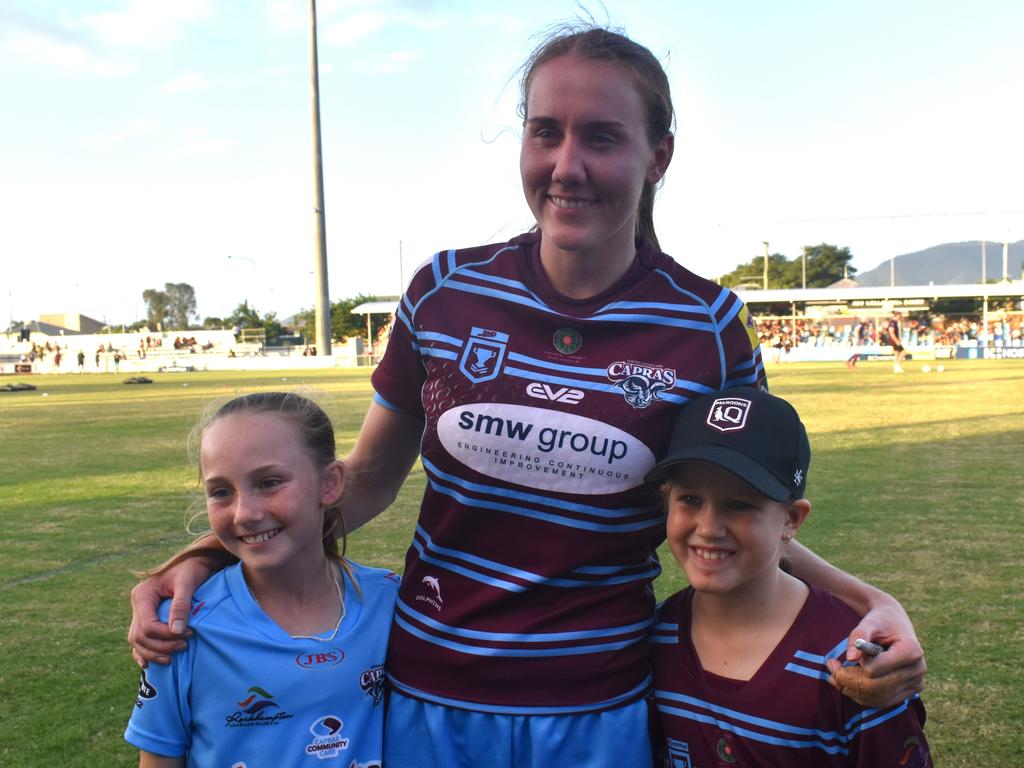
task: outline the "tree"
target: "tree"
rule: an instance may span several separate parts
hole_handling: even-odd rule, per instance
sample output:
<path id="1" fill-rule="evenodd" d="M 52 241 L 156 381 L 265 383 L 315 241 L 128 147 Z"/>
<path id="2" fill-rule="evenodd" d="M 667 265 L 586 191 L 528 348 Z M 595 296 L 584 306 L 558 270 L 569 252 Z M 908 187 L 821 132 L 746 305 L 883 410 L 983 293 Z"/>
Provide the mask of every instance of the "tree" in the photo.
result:
<path id="1" fill-rule="evenodd" d="M 168 316 L 168 298 L 165 292 L 154 289 L 145 289 L 142 294 L 146 307 L 146 311 L 147 321 L 151 328 L 162 331 L 167 324 Z"/>
<path id="2" fill-rule="evenodd" d="M 351 310 L 361 304 L 381 300 L 376 296 L 360 294 L 354 297 L 339 300 L 331 304 L 332 338 L 343 341 L 350 337 L 366 337 L 366 315 L 353 314 Z M 315 337 L 315 310 L 309 309 L 295 314 L 295 324 L 310 343 Z M 371 315 L 371 331 L 375 338 L 381 329 L 388 325 L 389 316 L 381 314 Z"/>
<path id="3" fill-rule="evenodd" d="M 853 276 L 857 270 L 850 263 L 853 257 L 847 246 L 842 248 L 825 243 L 814 246 L 805 246 L 803 250 L 806 254 L 807 288 L 826 287 L 840 280 L 845 276 Z M 798 288 L 803 287 L 804 253 L 792 260 L 788 260 L 783 254 L 770 254 L 768 285 L 769 289 Z M 722 286 L 730 287 L 753 284 L 760 287 L 763 281 L 764 256 L 758 256 L 720 278 Z"/>
<path id="4" fill-rule="evenodd" d="M 283 332 L 283 327 L 276 317 L 276 313 L 269 312 L 262 316 L 254 307 L 250 307 L 246 299 L 225 319 L 226 323 L 238 329 L 249 328 L 262 328 L 265 332 L 265 337 L 268 344 L 273 344 Z"/>
<path id="5" fill-rule="evenodd" d="M 164 291 L 167 297 L 168 309 L 168 319 L 173 327 L 184 330 L 189 327 L 193 317 L 197 317 L 196 312 L 196 299 L 193 287 L 187 283 L 166 283 Z"/>
<path id="6" fill-rule="evenodd" d="M 748 262 L 737 267 L 731 272 L 721 277 L 719 282 L 722 286 L 733 288 L 740 286 L 754 286 L 759 289 L 763 286 L 764 264 L 764 255 L 755 257 Z M 790 266 L 785 256 L 778 253 L 769 255 L 768 266 L 768 287 L 772 288 L 791 287 L 783 283 L 788 283 Z"/>
<path id="7" fill-rule="evenodd" d="M 191 318 L 196 315 L 196 302 L 194 288 L 189 283 L 166 283 L 163 290 L 149 289 L 143 290 L 143 298 L 146 305 L 147 320 L 151 327 L 161 330 L 175 329 L 184 330 L 189 328 Z"/>

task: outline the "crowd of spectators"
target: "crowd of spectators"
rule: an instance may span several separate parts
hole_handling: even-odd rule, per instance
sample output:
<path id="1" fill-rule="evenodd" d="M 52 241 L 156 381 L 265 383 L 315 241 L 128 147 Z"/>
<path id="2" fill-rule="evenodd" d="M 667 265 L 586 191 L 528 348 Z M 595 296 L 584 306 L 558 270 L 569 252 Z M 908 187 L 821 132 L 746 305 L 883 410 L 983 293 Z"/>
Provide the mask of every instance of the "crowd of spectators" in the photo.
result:
<path id="1" fill-rule="evenodd" d="M 214 347 L 213 341 L 208 341 L 201 345 L 199 344 L 194 336 L 188 337 L 177 336 L 174 340 L 173 345 L 175 350 L 181 351 L 186 350 L 191 353 L 195 353 L 199 350 L 208 351 Z"/>
<path id="2" fill-rule="evenodd" d="M 880 344 L 888 317 L 874 319 L 850 318 L 834 318 L 818 320 L 807 318 L 755 318 L 760 340 L 764 347 L 786 351 L 797 346 L 867 346 Z M 931 316 L 922 314 L 905 316 L 902 331 L 904 347 L 974 345 L 984 343 L 981 320 L 964 317 L 951 319 L 941 315 Z M 1017 314 L 988 323 L 988 341 L 997 345 L 1024 346 L 1024 315 Z"/>

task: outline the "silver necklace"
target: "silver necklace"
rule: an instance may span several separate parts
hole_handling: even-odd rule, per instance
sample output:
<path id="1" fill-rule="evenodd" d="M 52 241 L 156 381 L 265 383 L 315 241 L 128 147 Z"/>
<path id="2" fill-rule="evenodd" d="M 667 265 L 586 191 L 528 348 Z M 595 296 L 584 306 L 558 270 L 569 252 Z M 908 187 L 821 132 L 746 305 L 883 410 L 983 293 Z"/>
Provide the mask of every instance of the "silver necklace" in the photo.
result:
<path id="1" fill-rule="evenodd" d="M 346 609 L 339 577 L 338 570 L 328 566 L 332 571 L 332 575 L 338 598 L 340 610 L 340 614 L 336 625 L 330 635 L 326 637 L 315 635 L 304 635 L 300 634 L 290 635 L 291 639 L 307 639 L 326 643 L 334 640 L 341 626 L 346 614 Z M 251 595 L 262 610 L 262 606 L 251 587 L 248 587 Z"/>

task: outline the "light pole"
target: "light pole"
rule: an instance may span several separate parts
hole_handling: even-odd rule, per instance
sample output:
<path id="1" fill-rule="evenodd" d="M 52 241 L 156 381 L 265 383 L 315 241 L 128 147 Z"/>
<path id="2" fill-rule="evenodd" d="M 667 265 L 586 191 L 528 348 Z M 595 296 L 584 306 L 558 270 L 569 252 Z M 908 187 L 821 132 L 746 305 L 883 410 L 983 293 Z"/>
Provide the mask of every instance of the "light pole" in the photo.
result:
<path id="1" fill-rule="evenodd" d="M 762 241 L 764 248 L 763 282 L 763 290 L 768 291 L 768 271 L 769 249 L 769 241 Z"/>
<path id="2" fill-rule="evenodd" d="M 804 246 L 802 253 L 802 287 L 805 291 L 807 287 L 807 246 Z"/>
<path id="3" fill-rule="evenodd" d="M 316 350 L 319 356 L 329 356 L 331 352 L 331 328 L 327 265 L 322 154 L 320 123 L 316 18 L 316 0 L 309 0 L 310 28 L 309 32 L 310 46 L 312 139 L 313 151 L 316 272 L 317 291 L 315 309 Z"/>

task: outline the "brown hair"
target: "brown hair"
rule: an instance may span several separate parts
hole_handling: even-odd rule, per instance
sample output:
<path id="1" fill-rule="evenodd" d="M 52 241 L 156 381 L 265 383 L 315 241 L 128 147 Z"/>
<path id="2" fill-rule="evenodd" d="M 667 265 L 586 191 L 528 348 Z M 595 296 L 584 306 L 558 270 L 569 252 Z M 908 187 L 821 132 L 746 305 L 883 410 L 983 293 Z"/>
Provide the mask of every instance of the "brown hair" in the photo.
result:
<path id="1" fill-rule="evenodd" d="M 528 96 L 537 68 L 564 55 L 575 55 L 586 59 L 617 64 L 625 67 L 633 74 L 637 89 L 646 109 L 648 138 L 652 148 L 672 133 L 675 117 L 668 78 L 661 64 L 651 51 L 619 32 L 588 23 L 558 27 L 537 47 L 523 65 L 519 113 L 524 122 L 527 118 Z M 659 251 L 660 247 L 654 228 L 653 218 L 654 198 L 658 182 L 645 182 L 640 197 L 637 213 L 636 237 L 649 241 Z"/>

